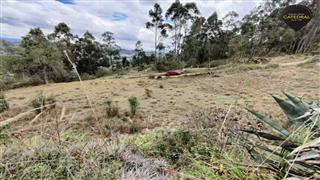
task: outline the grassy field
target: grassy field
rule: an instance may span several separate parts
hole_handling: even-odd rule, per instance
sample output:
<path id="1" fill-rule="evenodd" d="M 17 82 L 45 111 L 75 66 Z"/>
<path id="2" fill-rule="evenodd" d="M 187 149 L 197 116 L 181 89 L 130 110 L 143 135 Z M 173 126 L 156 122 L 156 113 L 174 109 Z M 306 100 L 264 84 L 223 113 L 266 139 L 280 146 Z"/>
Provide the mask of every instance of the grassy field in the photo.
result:
<path id="1" fill-rule="evenodd" d="M 11 112 L 3 113 L 0 120 L 2 121 L 11 116 L 28 110 L 31 99 L 36 95 L 38 91 L 42 91 L 47 95 L 52 95 L 56 97 L 59 108 L 65 107 L 67 112 L 64 118 L 68 119 L 72 117 L 78 121 L 89 115 L 93 109 L 97 112 L 104 112 L 104 105 L 107 100 L 111 100 L 117 103 L 122 111 L 128 111 L 128 105 L 127 99 L 132 96 L 137 97 L 139 102 L 139 117 L 146 122 L 153 124 L 157 124 L 157 127 L 176 127 L 180 125 L 186 115 L 194 110 L 212 106 L 219 106 L 226 107 L 236 103 L 236 106 L 240 108 L 247 106 L 252 106 L 256 109 L 265 113 L 270 112 L 270 110 L 280 113 L 279 109 L 273 108 L 275 104 L 270 97 L 270 94 L 276 95 L 284 91 L 291 92 L 309 101 L 319 99 L 319 65 L 316 65 L 312 68 L 305 68 L 297 65 L 297 62 L 302 62 L 313 58 L 306 56 L 286 56 L 273 58 L 269 64 L 278 64 L 281 66 L 255 65 L 228 65 L 217 70 L 213 70 L 218 77 L 207 75 L 203 76 L 191 77 L 171 78 L 159 80 L 149 79 L 147 77 L 137 78 L 131 78 L 142 74 L 134 73 L 126 75 L 119 79 L 111 77 L 105 77 L 93 80 L 83 81 L 83 86 L 80 82 L 61 83 L 22 88 L 6 91 L 5 93 L 11 106 Z M 92 109 L 87 101 L 86 95 L 92 102 Z M 145 94 L 146 89 L 150 90 L 150 98 Z M 296 62 L 291 65 L 287 65 L 288 62 Z M 25 128 L 23 120 L 20 125 Z M 280 64 L 286 64 L 284 68 Z"/>
<path id="2" fill-rule="evenodd" d="M 148 79 L 148 72 L 131 72 L 120 78 L 106 77 L 81 82 L 60 83 L 22 88 L 4 91 L 11 108 L 0 114 L 0 122 L 4 122 L 8 119 L 32 109 L 30 103 L 32 99 L 39 91 L 43 91 L 45 95 L 54 95 L 57 104 L 55 108 L 38 116 L 33 112 L 11 123 L 9 131 L 16 138 L 22 140 L 45 134 L 50 140 L 50 132 L 55 131 L 62 134 L 69 131 L 76 132 L 77 136 L 84 134 L 98 138 L 104 138 L 103 128 L 107 126 L 111 129 L 119 126 L 118 121 L 128 121 L 140 125 L 133 130 L 129 130 L 122 126 L 115 131 L 108 132 L 108 135 L 120 132 L 121 142 L 131 138 L 130 134 L 137 132 L 140 137 L 138 144 L 150 133 L 162 130 L 177 129 L 188 127 L 188 115 L 206 108 L 217 107 L 227 110 L 244 112 L 243 107 L 250 107 L 264 114 L 269 114 L 280 119 L 286 119 L 270 95 L 280 95 L 282 91 L 290 92 L 309 102 L 313 100 L 320 101 L 320 65 L 315 56 L 287 56 L 272 57 L 270 63 L 261 65 L 251 64 L 229 64 L 212 69 L 215 75 L 204 75 L 192 77 L 186 77 L 159 79 Z M 109 121 L 106 121 L 106 103 L 111 100 L 119 107 L 119 115 L 112 117 L 112 125 L 108 125 Z M 137 114 L 133 117 L 127 116 L 129 110 L 128 97 L 137 97 L 139 104 Z M 205 168 L 195 162 L 193 168 Z M 191 176 L 197 176 L 197 173 L 207 171 L 203 169 L 197 171 Z M 179 172 L 187 174 L 192 170 L 185 169 Z M 193 71 L 206 71 L 206 69 L 193 69 Z M 227 156 L 223 158 L 227 162 L 231 157 Z M 241 121 L 248 121 L 242 117 Z"/>

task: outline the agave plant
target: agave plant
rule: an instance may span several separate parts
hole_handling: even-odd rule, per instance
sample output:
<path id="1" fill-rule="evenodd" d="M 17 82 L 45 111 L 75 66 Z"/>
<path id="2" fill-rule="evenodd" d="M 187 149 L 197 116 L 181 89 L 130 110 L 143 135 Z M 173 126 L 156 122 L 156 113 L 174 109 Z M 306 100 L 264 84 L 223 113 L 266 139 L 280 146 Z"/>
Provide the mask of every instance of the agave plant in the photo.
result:
<path id="1" fill-rule="evenodd" d="M 272 119 L 264 116 L 250 109 L 247 109 L 249 112 L 256 116 L 257 120 L 270 126 L 274 132 L 274 133 L 256 131 L 252 130 L 243 130 L 241 131 L 258 136 L 260 141 L 252 142 L 246 141 L 245 147 L 247 148 L 250 154 L 260 165 L 276 172 L 278 178 L 291 177 L 297 177 L 320 178 L 320 107 L 315 103 L 309 104 L 303 101 L 299 98 L 286 92 L 282 92 L 289 100 L 285 100 L 274 96 L 273 97 L 285 114 L 291 126 L 290 128 L 285 128 Z"/>

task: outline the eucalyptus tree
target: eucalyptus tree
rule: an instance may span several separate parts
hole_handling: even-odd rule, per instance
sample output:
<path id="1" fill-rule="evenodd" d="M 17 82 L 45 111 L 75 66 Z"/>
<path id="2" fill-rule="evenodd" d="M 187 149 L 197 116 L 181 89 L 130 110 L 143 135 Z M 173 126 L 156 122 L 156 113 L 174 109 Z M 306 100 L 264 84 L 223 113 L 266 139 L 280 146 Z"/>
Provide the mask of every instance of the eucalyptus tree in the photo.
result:
<path id="1" fill-rule="evenodd" d="M 153 29 L 154 31 L 154 53 L 156 57 L 157 55 L 157 49 L 161 50 L 158 48 L 161 40 L 160 38 L 163 37 L 167 37 L 167 30 L 171 28 L 170 24 L 166 23 L 164 23 L 164 18 L 163 20 L 162 11 L 163 13 L 161 6 L 157 3 L 155 3 L 153 9 L 150 9 L 149 11 L 149 15 L 151 19 L 151 21 L 146 23 L 146 28 L 149 29 Z"/>
<path id="2" fill-rule="evenodd" d="M 70 28 L 66 23 L 62 22 L 60 23 L 54 27 L 54 32 L 48 35 L 48 39 L 61 44 L 66 47 L 70 47 L 72 42 L 73 36 L 73 35 Z"/>
<path id="3" fill-rule="evenodd" d="M 71 49 L 75 48 L 75 43 L 74 45 L 75 38 L 71 32 L 71 30 L 69 26 L 66 23 L 62 22 L 60 23 L 54 27 L 54 31 L 50 34 L 48 35 L 48 39 L 52 42 L 57 44 L 59 49 L 63 55 L 64 50 L 65 51 L 70 52 L 74 51 Z M 65 66 L 68 70 L 72 70 L 72 66 L 68 60 L 66 56 L 62 56 L 62 60 Z"/>
<path id="4" fill-rule="evenodd" d="M 25 65 L 24 69 L 27 69 L 31 75 L 37 75 L 42 74 L 43 79 L 46 84 L 50 83 L 48 75 L 50 72 L 56 71 L 54 72 L 60 71 L 63 66 L 60 60 L 61 54 L 56 45 L 48 41 L 48 40 L 40 28 L 35 28 L 30 30 L 26 36 L 22 37 L 21 46 L 25 49 L 24 56 L 23 60 L 25 61 L 24 65 Z"/>
<path id="5" fill-rule="evenodd" d="M 147 60 L 148 59 L 146 55 L 144 49 L 143 51 L 143 46 L 142 42 L 138 40 L 135 45 L 134 54 L 132 61 L 133 66 L 139 66 L 145 63 L 146 64 L 148 63 Z"/>
<path id="6" fill-rule="evenodd" d="M 107 31 L 102 34 L 102 45 L 101 45 L 103 52 L 104 57 L 103 58 L 103 63 L 102 61 L 103 66 L 112 65 L 114 59 L 119 59 L 120 57 L 120 48 L 116 43 L 113 32 Z"/>
<path id="7" fill-rule="evenodd" d="M 95 38 L 90 32 L 86 31 L 83 36 L 77 39 L 75 48 L 73 53 L 75 57 L 75 63 L 79 72 L 82 73 L 94 74 L 97 69 L 100 65 L 99 63 L 103 57 L 102 53 L 102 49 L 100 48 L 99 44 L 95 39 Z"/>
<path id="8" fill-rule="evenodd" d="M 183 5 L 179 0 L 176 0 L 175 2 L 171 4 L 166 13 L 166 18 L 169 18 L 173 23 L 173 29 L 174 33 L 173 38 L 174 51 L 176 58 L 181 51 L 181 46 L 183 43 L 184 37 L 186 37 L 190 20 L 193 20 L 197 14 L 201 14 L 197 7 L 195 3 L 187 3 Z M 184 30 L 184 35 L 182 34 L 182 30 Z"/>
<path id="9" fill-rule="evenodd" d="M 206 21 L 207 20 L 203 17 L 197 17 L 194 21 L 192 25 L 191 24 L 190 32 L 186 37 L 186 39 L 183 44 L 182 49 L 182 55 L 184 60 L 187 61 L 188 65 L 194 65 L 198 63 L 202 63 L 202 62 L 207 60 L 206 54 L 204 51 L 206 44 L 207 36 L 205 32 L 204 31 L 204 25 Z"/>

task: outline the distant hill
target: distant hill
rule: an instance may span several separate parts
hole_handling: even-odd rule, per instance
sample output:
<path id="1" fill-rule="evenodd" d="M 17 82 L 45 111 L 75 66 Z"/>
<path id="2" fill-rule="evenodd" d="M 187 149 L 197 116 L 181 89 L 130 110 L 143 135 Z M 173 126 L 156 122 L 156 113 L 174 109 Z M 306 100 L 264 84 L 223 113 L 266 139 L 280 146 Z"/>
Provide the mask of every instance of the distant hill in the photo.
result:
<path id="1" fill-rule="evenodd" d="M 5 55 L 10 54 L 10 50 L 8 50 L 16 47 L 17 47 L 19 43 L 13 43 L 9 41 L 5 40 L 0 40 L 0 55 Z"/>
<path id="2" fill-rule="evenodd" d="M 121 56 L 127 57 L 128 60 L 131 60 L 133 57 L 135 52 L 134 51 L 134 50 L 123 49 L 122 48 L 120 52 Z M 151 55 L 153 54 L 153 51 L 145 51 L 146 55 L 150 56 Z"/>
<path id="3" fill-rule="evenodd" d="M 0 40 L 3 41 L 5 41 L 15 45 L 18 45 L 21 41 L 21 39 L 19 38 L 5 37 L 1 37 L 0 35 Z"/>
<path id="4" fill-rule="evenodd" d="M 131 60 L 134 55 L 134 50 L 122 49 L 121 48 L 120 54 L 121 56 L 126 57 L 127 57 L 128 60 Z"/>

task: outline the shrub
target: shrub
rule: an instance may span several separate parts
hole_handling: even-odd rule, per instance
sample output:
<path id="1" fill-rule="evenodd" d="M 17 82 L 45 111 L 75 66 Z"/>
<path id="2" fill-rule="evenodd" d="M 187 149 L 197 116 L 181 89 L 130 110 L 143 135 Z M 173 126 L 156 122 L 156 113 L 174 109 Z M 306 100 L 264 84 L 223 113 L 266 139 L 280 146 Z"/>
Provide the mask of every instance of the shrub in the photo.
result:
<path id="1" fill-rule="evenodd" d="M 131 116 L 135 116 L 136 113 L 139 105 L 138 99 L 135 97 L 132 97 L 128 98 L 128 99 L 130 111 Z"/>
<path id="2" fill-rule="evenodd" d="M 7 101 L 3 92 L 4 91 L 0 91 L 0 113 L 6 111 L 4 110 L 8 110 L 9 109 L 9 105 Z"/>
<path id="3" fill-rule="evenodd" d="M 200 155 L 200 157 L 210 157 L 211 149 L 205 145 L 204 146 L 204 141 L 202 137 L 195 133 L 188 130 L 176 130 L 178 131 L 169 132 L 161 135 L 153 145 L 151 148 L 150 152 L 152 156 L 157 157 L 159 156 L 165 158 L 172 164 L 176 167 L 183 165 L 189 164 L 189 159 L 194 155 Z"/>
<path id="4" fill-rule="evenodd" d="M 281 108 L 287 117 L 289 121 L 293 126 L 293 128 L 285 128 L 271 119 L 255 112 L 255 111 L 248 109 L 247 110 L 257 117 L 257 120 L 270 126 L 274 129 L 275 134 L 264 132 L 248 130 L 243 130 L 243 131 L 257 136 L 271 143 L 262 143 L 254 144 L 248 141 L 246 145 L 250 154 L 256 161 L 260 163 L 262 162 L 276 172 L 279 179 L 283 179 L 286 175 L 311 178 L 314 176 L 315 180 L 319 173 L 320 169 L 319 161 L 320 157 L 319 153 L 320 149 L 319 145 L 320 133 L 320 107 L 315 103 L 309 104 L 294 96 L 288 93 L 284 92 L 283 93 L 289 100 L 284 100 L 274 96 L 275 100 Z M 280 145 L 275 148 L 274 145 Z"/>
<path id="5" fill-rule="evenodd" d="M 10 143 L 10 132 L 9 134 L 8 130 L 10 127 L 9 125 L 5 125 L 5 126 L 0 127 L 0 145 L 3 145 L 1 144 L 6 145 L 9 141 Z"/>
<path id="6" fill-rule="evenodd" d="M 185 64 L 185 62 L 176 60 L 174 59 L 162 58 L 158 58 L 154 65 L 154 69 L 158 71 L 165 71 L 177 69 L 181 69 L 184 68 Z"/>
<path id="7" fill-rule="evenodd" d="M 105 134 L 106 136 L 110 135 L 115 132 L 123 134 L 124 133 L 132 134 L 134 133 L 141 132 L 141 130 L 145 128 L 145 126 L 143 122 L 139 122 L 138 120 L 132 120 L 126 117 L 124 117 L 120 119 L 116 118 L 118 119 L 112 118 L 114 119 L 108 119 L 105 123 L 104 128 L 105 126 Z"/>
<path id="8" fill-rule="evenodd" d="M 29 85 L 36 86 L 44 83 L 43 79 L 38 75 L 34 75 L 29 78 L 31 79 L 29 79 L 27 84 Z"/>
<path id="9" fill-rule="evenodd" d="M 86 73 L 82 73 L 81 75 L 81 79 L 84 80 L 88 80 L 92 78 L 92 76 L 90 74 Z"/>
<path id="10" fill-rule="evenodd" d="M 51 108 L 49 107 L 53 107 L 56 105 L 54 105 L 56 101 L 55 97 L 51 95 L 52 96 L 46 97 L 42 91 L 39 91 L 32 100 L 31 102 L 32 108 L 33 106 L 36 110 L 37 108 L 36 112 L 39 113 L 45 110 Z"/>
<path id="11" fill-rule="evenodd" d="M 69 72 L 67 79 L 69 81 L 74 81 L 78 80 L 78 76 L 76 71 L 74 70 L 73 70 Z"/>
<path id="12" fill-rule="evenodd" d="M 96 77 L 102 77 L 107 75 L 111 75 L 112 73 L 112 71 L 106 67 L 101 66 L 99 67 L 98 67 L 95 73 Z"/>
<path id="13" fill-rule="evenodd" d="M 110 100 L 109 99 L 106 103 L 107 107 L 106 105 L 106 111 L 107 117 L 112 117 L 119 116 L 119 108 L 117 104 L 113 105 L 115 104 Z"/>

